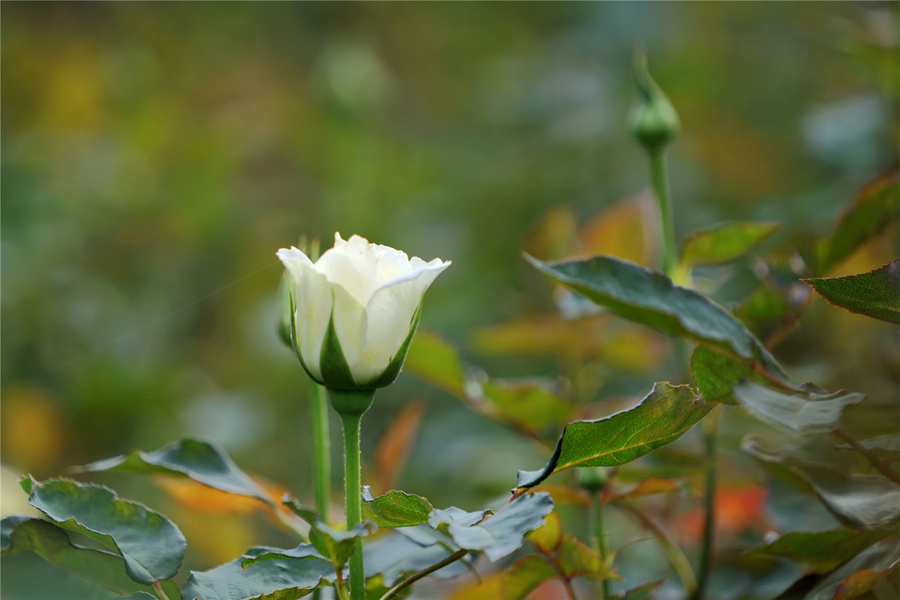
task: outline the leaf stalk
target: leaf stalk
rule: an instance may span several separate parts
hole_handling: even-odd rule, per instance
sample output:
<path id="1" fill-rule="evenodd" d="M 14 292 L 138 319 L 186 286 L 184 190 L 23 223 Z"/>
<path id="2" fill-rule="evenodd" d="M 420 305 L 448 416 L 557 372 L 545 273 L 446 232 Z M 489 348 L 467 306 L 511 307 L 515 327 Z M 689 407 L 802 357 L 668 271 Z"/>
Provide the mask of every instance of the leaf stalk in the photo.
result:
<path id="1" fill-rule="evenodd" d="M 409 576 L 390 589 L 382 596 L 380 600 L 388 600 L 396 595 L 400 591 L 405 588 L 428 575 L 464 557 L 469 551 L 465 549 L 460 549 L 439 562 L 432 565 L 416 573 Z"/>

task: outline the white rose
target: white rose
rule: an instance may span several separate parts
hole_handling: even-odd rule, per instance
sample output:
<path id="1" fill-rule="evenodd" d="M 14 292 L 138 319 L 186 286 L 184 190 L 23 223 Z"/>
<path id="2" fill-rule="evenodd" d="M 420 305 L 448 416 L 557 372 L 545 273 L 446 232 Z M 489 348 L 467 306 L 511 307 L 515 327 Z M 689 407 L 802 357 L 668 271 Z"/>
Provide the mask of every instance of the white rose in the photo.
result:
<path id="1" fill-rule="evenodd" d="M 364 238 L 353 234 L 346 242 L 336 232 L 334 247 L 326 252 L 314 263 L 298 248 L 280 249 L 277 254 L 288 271 L 293 313 L 292 339 L 295 351 L 303 367 L 313 379 L 328 388 L 338 390 L 371 389 L 390 385 L 399 373 L 418 323 L 423 295 L 437 276 L 452 263 L 437 259 L 427 262 L 389 247 L 370 243 Z"/>

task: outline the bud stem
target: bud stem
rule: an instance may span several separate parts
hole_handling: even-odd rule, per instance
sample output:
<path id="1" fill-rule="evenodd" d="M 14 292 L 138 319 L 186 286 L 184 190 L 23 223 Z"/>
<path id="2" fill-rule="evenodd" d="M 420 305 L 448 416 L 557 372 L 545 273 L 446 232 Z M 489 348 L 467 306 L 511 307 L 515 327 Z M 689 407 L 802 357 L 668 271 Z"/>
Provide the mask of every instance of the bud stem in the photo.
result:
<path id="1" fill-rule="evenodd" d="M 652 186 L 659 205 L 662 233 L 663 249 L 663 260 L 662 269 L 664 274 L 671 277 L 675 264 L 676 257 L 674 220 L 669 190 L 665 152 L 663 147 L 649 152 Z"/>
<path id="2" fill-rule="evenodd" d="M 328 389 L 328 396 L 332 407 L 339 413 L 342 423 L 344 447 L 345 485 L 345 508 L 347 528 L 348 531 L 361 523 L 361 507 L 362 503 L 361 474 L 360 430 L 361 418 L 371 405 L 375 391 L 342 391 Z M 356 549 L 349 559 L 349 584 L 351 600 L 365 600 L 365 581 L 361 539 L 357 538 Z"/>

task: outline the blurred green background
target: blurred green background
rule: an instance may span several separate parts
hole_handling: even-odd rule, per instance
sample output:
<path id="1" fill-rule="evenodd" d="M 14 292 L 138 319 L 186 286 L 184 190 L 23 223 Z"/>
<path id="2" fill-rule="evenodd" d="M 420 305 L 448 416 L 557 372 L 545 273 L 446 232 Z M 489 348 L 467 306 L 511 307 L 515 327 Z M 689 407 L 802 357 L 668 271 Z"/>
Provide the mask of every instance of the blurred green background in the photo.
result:
<path id="1" fill-rule="evenodd" d="M 471 334 L 513 316 L 551 311 L 550 286 L 519 258 L 535 226 L 550 209 L 567 204 L 580 220 L 647 185 L 647 160 L 630 136 L 624 115 L 635 94 L 630 68 L 636 44 L 646 44 L 652 73 L 680 112 L 684 129 L 669 153 L 678 236 L 722 220 L 757 219 L 784 223 L 772 247 L 825 234 L 861 185 L 897 164 L 898 16 L 897 3 L 3 3 L 2 31 L 2 446 L 4 515 L 22 506 L 14 475 L 57 476 L 68 467 L 138 448 L 155 449 L 186 433 L 211 438 L 226 448 L 241 466 L 311 499 L 306 390 L 302 371 L 275 335 L 277 288 L 282 271 L 274 253 L 308 233 L 330 247 L 333 233 L 358 234 L 424 258 L 452 259 L 453 265 L 428 292 L 422 325 L 454 341 L 466 357 L 496 376 L 555 375 L 563 368 L 552 358 L 517 359 L 477 353 Z M 380 394 L 363 427 L 364 452 L 408 399 L 427 400 L 427 410 L 399 487 L 469 509 L 513 486 L 516 468 L 537 468 L 545 458 L 531 444 L 406 374 Z M 896 330 L 816 303 L 778 354 L 802 379 L 867 392 L 878 431 L 900 426 L 896 395 L 900 382 Z M 189 568 L 207 568 L 257 544 L 288 544 L 290 538 L 259 517 L 208 515 L 178 504 L 145 479 L 112 475 L 99 479 L 173 517 L 189 538 Z M 652 381 L 674 376 L 667 360 L 639 373 L 604 370 L 591 400 L 646 393 Z M 896 229 L 855 256 L 845 272 L 869 270 L 900 254 Z M 738 300 L 755 282 L 750 261 L 732 272 L 739 284 L 722 290 L 722 302 Z M 4 568 L 3 592 L 28 595 L 28 587 Z M 334 444 L 335 487 L 340 486 L 338 444 Z"/>

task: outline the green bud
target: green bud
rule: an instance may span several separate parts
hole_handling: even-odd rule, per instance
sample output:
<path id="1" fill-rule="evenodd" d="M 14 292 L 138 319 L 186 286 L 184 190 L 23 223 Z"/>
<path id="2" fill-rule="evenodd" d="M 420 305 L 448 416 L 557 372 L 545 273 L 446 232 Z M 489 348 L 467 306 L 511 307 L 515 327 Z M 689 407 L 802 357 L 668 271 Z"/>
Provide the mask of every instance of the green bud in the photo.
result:
<path id="1" fill-rule="evenodd" d="M 579 485 L 583 488 L 593 493 L 601 491 L 606 484 L 608 478 L 607 477 L 606 469 L 601 467 L 587 467 L 579 469 Z"/>
<path id="2" fill-rule="evenodd" d="M 646 53 L 637 53 L 635 60 L 635 75 L 639 93 L 639 97 L 630 112 L 630 119 L 632 132 L 644 148 L 650 152 L 655 152 L 661 150 L 676 136 L 680 129 L 680 120 L 674 107 L 658 85 L 649 74 L 647 64 Z"/>

